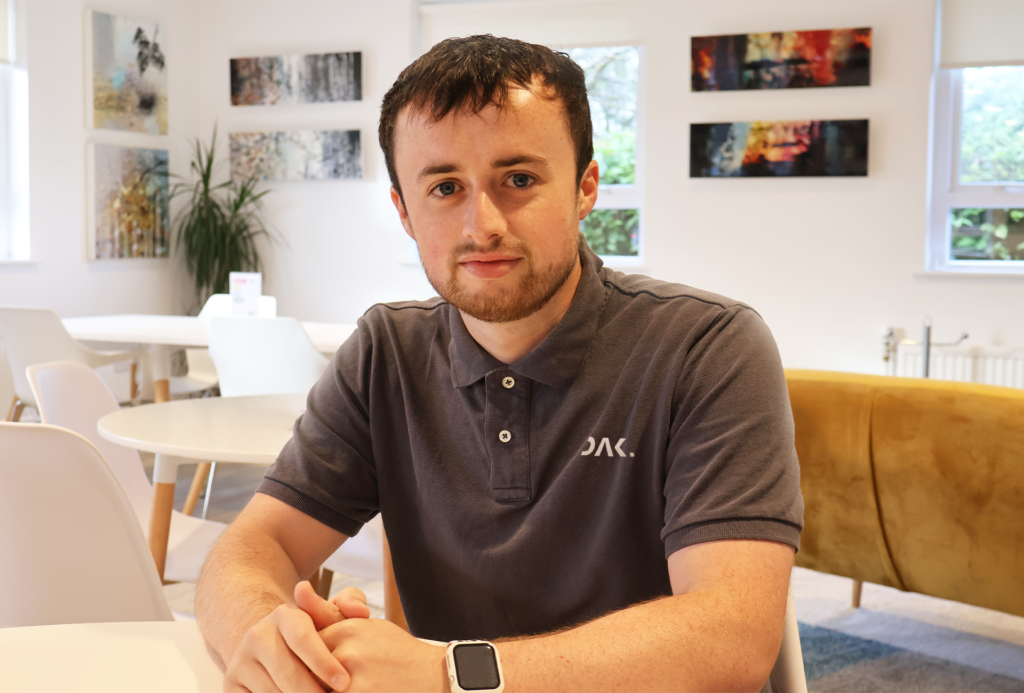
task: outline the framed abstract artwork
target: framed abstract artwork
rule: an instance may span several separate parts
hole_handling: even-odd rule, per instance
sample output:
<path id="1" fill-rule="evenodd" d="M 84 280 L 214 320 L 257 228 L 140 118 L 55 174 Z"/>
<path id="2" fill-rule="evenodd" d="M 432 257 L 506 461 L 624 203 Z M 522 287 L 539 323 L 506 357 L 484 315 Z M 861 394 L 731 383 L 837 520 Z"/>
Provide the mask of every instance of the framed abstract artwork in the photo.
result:
<path id="1" fill-rule="evenodd" d="M 869 86 L 870 78 L 872 32 L 870 28 L 777 32 L 697 37 L 691 37 L 691 90 L 695 92 L 741 90 L 857 86 Z"/>
<path id="2" fill-rule="evenodd" d="M 690 178 L 715 177 L 868 176 L 868 120 L 802 120 L 798 121 L 768 121 L 690 124 Z"/>
<path id="3" fill-rule="evenodd" d="M 345 179 L 362 179 L 363 173 L 360 130 L 299 130 L 293 131 L 231 133 L 229 137 L 231 179 L 240 182 L 253 175 L 265 181 L 291 181 Z"/>
<path id="4" fill-rule="evenodd" d="M 231 103 L 235 106 L 316 103 L 362 100 L 362 55 L 359 51 L 338 53 L 239 58 L 230 60 Z"/>
<path id="5" fill-rule="evenodd" d="M 87 205 L 88 211 L 87 234 L 87 259 L 167 257 L 170 233 L 168 154 L 166 150 L 149 149 L 90 143 L 87 147 Z"/>
<path id="6" fill-rule="evenodd" d="M 167 62 L 162 46 L 166 39 L 166 32 L 162 26 L 152 21 L 136 20 L 96 11 L 91 13 L 91 26 L 87 32 L 87 68 L 86 72 L 87 122 L 88 127 L 158 134 L 166 134 L 168 130 L 168 117 Z"/>

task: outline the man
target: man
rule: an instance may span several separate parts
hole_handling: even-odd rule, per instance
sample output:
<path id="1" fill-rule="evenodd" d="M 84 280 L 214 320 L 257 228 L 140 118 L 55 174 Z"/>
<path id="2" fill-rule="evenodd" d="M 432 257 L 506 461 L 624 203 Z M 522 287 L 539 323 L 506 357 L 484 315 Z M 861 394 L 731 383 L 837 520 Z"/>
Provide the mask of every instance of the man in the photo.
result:
<path id="1" fill-rule="evenodd" d="M 307 411 L 255 497 L 210 555 L 197 589 L 199 627 L 226 665 L 225 690 L 318 692 L 321 682 L 339 691 L 449 691 L 445 647 L 422 640 L 495 639 L 507 690 L 758 690 L 765 682 L 779 650 L 791 566 L 803 518 L 791 416 L 780 360 L 769 332 L 754 310 L 720 296 L 603 268 L 577 230 L 597 199 L 598 179 L 583 72 L 565 56 L 539 46 L 487 36 L 444 41 L 406 69 L 384 99 L 379 134 L 393 185 L 392 199 L 440 299 L 371 307 L 309 396 Z M 410 634 L 390 622 L 369 618 L 363 594 L 349 590 L 324 603 L 300 580 L 379 511 L 384 519 Z"/>

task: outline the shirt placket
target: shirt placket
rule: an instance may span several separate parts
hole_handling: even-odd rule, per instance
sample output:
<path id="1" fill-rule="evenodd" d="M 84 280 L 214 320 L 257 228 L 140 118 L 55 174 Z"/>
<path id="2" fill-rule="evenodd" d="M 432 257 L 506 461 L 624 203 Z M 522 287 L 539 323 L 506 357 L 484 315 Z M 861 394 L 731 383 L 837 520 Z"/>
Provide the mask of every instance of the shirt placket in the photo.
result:
<path id="1" fill-rule="evenodd" d="M 486 374 L 485 437 L 490 460 L 490 479 L 494 499 L 499 502 L 525 502 L 531 500 L 529 445 L 529 397 L 530 383 L 528 379 L 518 375 L 509 369 L 499 369 Z"/>

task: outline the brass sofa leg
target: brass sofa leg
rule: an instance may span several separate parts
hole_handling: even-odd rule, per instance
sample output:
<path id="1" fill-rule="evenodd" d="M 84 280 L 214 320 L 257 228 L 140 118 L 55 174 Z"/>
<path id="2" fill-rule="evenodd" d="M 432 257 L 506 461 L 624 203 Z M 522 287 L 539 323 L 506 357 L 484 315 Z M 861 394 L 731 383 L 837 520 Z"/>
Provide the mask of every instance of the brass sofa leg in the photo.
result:
<path id="1" fill-rule="evenodd" d="M 855 608 L 860 608 L 863 584 L 863 580 L 853 580 L 852 601 L 852 606 Z"/>

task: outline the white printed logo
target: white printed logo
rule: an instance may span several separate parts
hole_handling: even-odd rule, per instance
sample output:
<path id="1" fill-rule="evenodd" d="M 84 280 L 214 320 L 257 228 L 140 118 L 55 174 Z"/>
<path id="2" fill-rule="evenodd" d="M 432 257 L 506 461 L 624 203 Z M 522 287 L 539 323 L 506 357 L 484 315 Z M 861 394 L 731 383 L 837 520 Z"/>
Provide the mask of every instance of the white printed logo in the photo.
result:
<path id="1" fill-rule="evenodd" d="M 584 456 L 588 456 L 592 454 L 596 457 L 601 455 L 604 450 L 607 457 L 613 457 L 612 451 L 613 447 L 609 438 L 605 437 L 601 439 L 600 443 L 597 443 L 594 437 L 588 437 L 586 447 L 580 454 Z M 625 442 L 626 438 L 620 438 L 614 446 L 614 450 L 621 458 L 630 457 L 634 457 L 633 451 L 627 454 L 623 451 L 621 446 Z"/>

